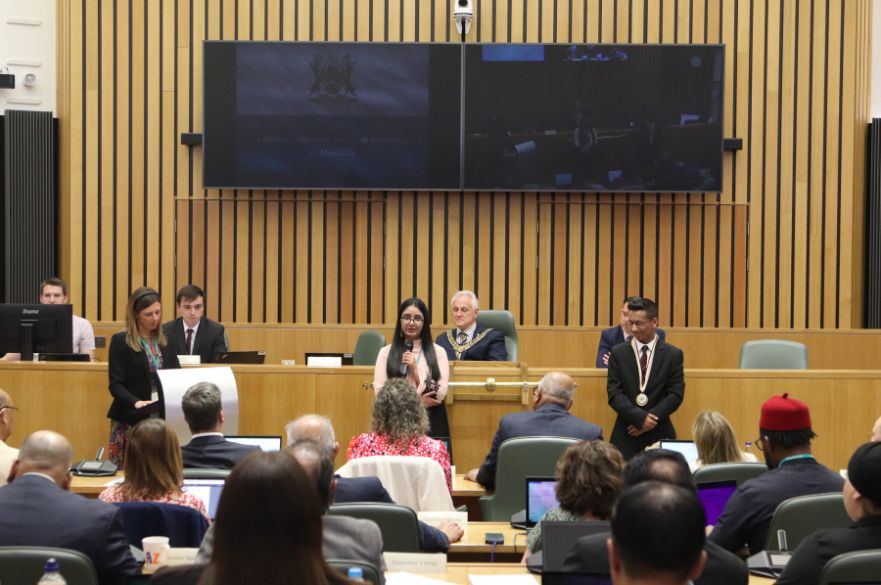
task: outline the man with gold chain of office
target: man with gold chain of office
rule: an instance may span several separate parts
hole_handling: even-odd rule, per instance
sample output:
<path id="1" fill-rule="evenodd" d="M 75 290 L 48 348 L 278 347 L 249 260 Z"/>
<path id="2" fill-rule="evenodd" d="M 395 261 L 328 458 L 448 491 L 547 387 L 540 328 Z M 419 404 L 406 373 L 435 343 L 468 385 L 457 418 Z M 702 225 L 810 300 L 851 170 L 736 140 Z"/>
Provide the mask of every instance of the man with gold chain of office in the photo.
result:
<path id="1" fill-rule="evenodd" d="M 479 304 L 476 296 L 472 291 L 462 290 L 454 294 L 450 303 L 453 319 L 456 327 L 438 336 L 436 343 L 444 348 L 450 361 L 458 360 L 483 361 L 508 361 L 504 335 L 500 331 L 490 328 L 483 328 L 477 322 L 477 316 L 479 312 Z"/>

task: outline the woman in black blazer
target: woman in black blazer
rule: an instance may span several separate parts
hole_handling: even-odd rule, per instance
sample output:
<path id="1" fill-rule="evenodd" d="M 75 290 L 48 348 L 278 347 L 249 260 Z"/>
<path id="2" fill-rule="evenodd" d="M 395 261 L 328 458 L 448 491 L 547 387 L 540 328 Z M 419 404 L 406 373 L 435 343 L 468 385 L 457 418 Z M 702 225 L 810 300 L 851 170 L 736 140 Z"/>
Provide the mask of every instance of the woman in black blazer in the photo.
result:
<path id="1" fill-rule="evenodd" d="M 166 348 L 166 341 L 161 328 L 161 306 L 159 294 L 154 289 L 142 287 L 135 290 L 129 298 L 125 313 L 126 329 L 112 336 L 108 357 L 109 388 L 113 401 L 107 415 L 111 422 L 109 446 L 109 459 L 118 465 L 123 466 L 127 434 L 134 424 L 151 416 L 165 418 L 164 398 L 157 373 L 159 369 L 180 368 L 177 356 Z"/>

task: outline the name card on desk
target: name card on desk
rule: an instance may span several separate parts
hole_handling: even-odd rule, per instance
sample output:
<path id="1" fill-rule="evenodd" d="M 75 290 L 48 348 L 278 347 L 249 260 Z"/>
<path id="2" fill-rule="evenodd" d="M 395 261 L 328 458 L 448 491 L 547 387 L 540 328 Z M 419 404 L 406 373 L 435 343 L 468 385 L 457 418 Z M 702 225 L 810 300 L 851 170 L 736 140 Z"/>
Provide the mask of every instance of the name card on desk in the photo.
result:
<path id="1" fill-rule="evenodd" d="M 392 552 L 385 552 L 383 554 L 386 565 L 388 571 L 400 571 L 414 573 L 429 573 L 442 574 L 446 572 L 447 558 L 446 554 L 440 553 L 414 553 Z"/>
<path id="2" fill-rule="evenodd" d="M 198 549 L 198 548 L 177 547 L 179 548 L 169 548 L 166 552 L 165 563 L 164 561 L 163 566 L 173 566 L 194 564 Z"/>
<path id="3" fill-rule="evenodd" d="M 441 522 L 446 521 L 452 522 L 458 525 L 464 532 L 462 540 L 466 540 L 468 536 L 468 521 L 467 512 L 449 511 L 438 511 L 436 512 L 424 511 L 417 513 L 417 518 L 424 523 L 436 528 Z"/>

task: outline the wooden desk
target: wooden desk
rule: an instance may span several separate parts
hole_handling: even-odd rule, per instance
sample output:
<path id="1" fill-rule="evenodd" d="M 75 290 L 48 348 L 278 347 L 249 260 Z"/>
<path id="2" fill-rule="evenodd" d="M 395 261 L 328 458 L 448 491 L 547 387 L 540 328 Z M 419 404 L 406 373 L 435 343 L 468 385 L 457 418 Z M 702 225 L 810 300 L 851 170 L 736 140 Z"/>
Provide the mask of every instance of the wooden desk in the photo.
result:
<path id="1" fill-rule="evenodd" d="M 463 585 L 470 585 L 469 575 L 473 574 L 490 575 L 524 575 L 529 574 L 525 567 L 517 563 L 447 563 L 446 574 L 424 574 L 425 577 L 442 581 Z M 540 583 L 540 576 L 534 576 L 536 583 Z"/>
<path id="2" fill-rule="evenodd" d="M 96 477 L 72 476 L 70 491 L 88 498 L 97 498 L 100 493 L 106 487 L 108 483 L 123 477 L 122 472 L 119 472 L 113 477 L 106 476 L 102 477 Z"/>
<path id="3" fill-rule="evenodd" d="M 459 542 L 450 545 L 448 555 L 449 561 L 464 562 L 488 562 L 492 553 L 492 546 L 485 543 L 485 534 L 490 531 L 504 534 L 504 543 L 496 546 L 493 558 L 498 562 L 519 562 L 526 548 L 526 530 L 512 528 L 509 522 L 469 522 L 466 538 Z"/>
<path id="4" fill-rule="evenodd" d="M 481 520 L 482 518 L 479 502 L 480 497 L 487 495 L 485 488 L 479 484 L 465 479 L 463 474 L 456 474 L 453 479 L 453 488 L 452 497 L 454 506 L 458 507 L 463 505 L 467 507 L 469 520 Z"/>

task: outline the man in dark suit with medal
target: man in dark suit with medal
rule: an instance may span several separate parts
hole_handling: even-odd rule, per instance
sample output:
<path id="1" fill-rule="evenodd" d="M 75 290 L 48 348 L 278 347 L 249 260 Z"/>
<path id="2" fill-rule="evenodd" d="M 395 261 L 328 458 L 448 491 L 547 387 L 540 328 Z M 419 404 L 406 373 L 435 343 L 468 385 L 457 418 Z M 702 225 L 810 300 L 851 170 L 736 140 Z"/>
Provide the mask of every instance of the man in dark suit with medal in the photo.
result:
<path id="1" fill-rule="evenodd" d="M 609 404 L 618 414 L 610 441 L 628 459 L 660 439 L 676 439 L 675 429 L 669 417 L 680 407 L 684 395 L 683 352 L 678 348 L 662 341 L 657 337 L 658 313 L 656 304 L 649 299 L 637 298 L 627 304 L 630 312 L 629 323 L 633 336 L 630 344 L 620 344 L 612 348 L 609 360 L 607 387 Z"/>
<path id="2" fill-rule="evenodd" d="M 481 327 L 477 322 L 477 316 L 479 312 L 479 304 L 476 295 L 470 291 L 465 290 L 457 292 L 453 297 L 450 304 L 454 322 L 457 327 L 438 336 L 436 343 L 444 348 L 450 361 L 460 360 L 479 361 L 507 361 L 508 357 L 503 333 L 494 329 Z"/>

